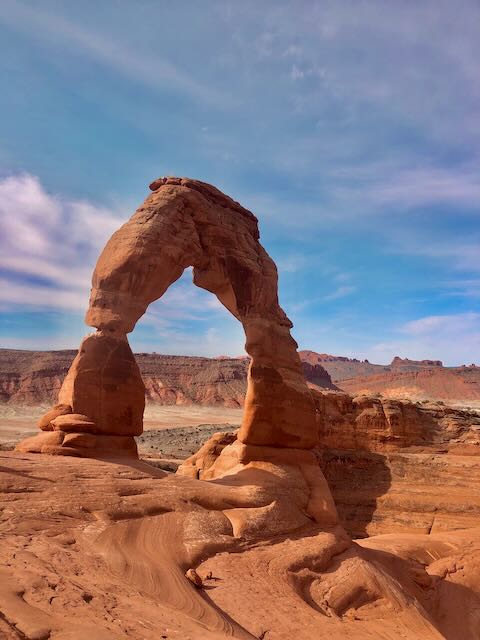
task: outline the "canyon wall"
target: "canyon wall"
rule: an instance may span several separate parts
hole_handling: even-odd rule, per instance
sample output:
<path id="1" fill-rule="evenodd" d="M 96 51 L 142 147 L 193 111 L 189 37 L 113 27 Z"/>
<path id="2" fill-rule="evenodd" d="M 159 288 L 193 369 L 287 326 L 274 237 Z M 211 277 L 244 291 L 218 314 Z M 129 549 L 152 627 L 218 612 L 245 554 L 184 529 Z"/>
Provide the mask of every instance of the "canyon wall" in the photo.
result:
<path id="1" fill-rule="evenodd" d="M 347 530 L 355 537 L 394 532 L 426 533 L 477 526 L 480 519 L 480 415 L 474 411 L 454 409 L 435 402 L 416 403 L 364 396 L 351 397 L 346 393 L 314 392 L 321 447 L 317 450 L 319 463 L 332 491 L 340 517 Z"/>
<path id="2" fill-rule="evenodd" d="M 480 415 L 475 411 L 454 409 L 438 403 L 416 403 L 364 396 L 353 397 L 342 392 L 312 390 L 317 412 L 317 423 L 320 445 L 316 450 L 317 459 L 330 487 L 343 526 L 355 538 L 393 532 L 426 533 L 467 528 L 477 526 L 480 519 Z M 195 470 L 200 479 L 231 439 L 228 434 L 216 434 L 195 455 L 185 461 L 183 466 Z"/>
<path id="3" fill-rule="evenodd" d="M 248 358 L 209 358 L 189 356 L 175 356 L 150 353 L 135 354 L 145 386 L 146 402 L 162 405 L 212 405 L 230 407 L 242 407 L 247 386 Z M 21 405 L 51 404 L 56 401 L 61 385 L 77 352 L 72 350 L 42 352 L 7 349 L 0 349 L 0 402 Z M 303 363 L 305 376 L 310 383 L 323 388 L 335 388 L 329 375 L 322 366 Z"/>

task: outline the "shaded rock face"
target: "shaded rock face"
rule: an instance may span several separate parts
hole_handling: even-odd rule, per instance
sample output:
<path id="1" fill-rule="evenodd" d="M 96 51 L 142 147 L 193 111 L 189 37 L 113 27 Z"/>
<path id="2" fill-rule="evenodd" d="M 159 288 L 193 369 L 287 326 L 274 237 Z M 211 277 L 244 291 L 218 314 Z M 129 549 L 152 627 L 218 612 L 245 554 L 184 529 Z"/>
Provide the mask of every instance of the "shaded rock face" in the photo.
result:
<path id="1" fill-rule="evenodd" d="M 317 423 L 320 443 L 322 447 L 346 450 L 360 450 L 384 453 L 398 451 L 428 451 L 441 453 L 446 452 L 459 455 L 480 455 L 480 416 L 476 411 L 455 409 L 435 402 L 418 404 L 405 400 L 394 400 L 382 397 L 375 397 L 363 395 L 354 397 L 342 392 L 319 391 L 311 389 L 317 411 Z"/>
<path id="2" fill-rule="evenodd" d="M 306 384 L 296 344 L 290 334 L 291 323 L 279 305 L 277 290 L 277 271 L 274 263 L 260 244 L 257 220 L 254 215 L 210 185 L 185 178 L 162 178 L 151 184 L 152 193 L 127 223 L 111 237 L 99 258 L 93 275 L 89 309 L 86 315 L 86 323 L 98 330 L 84 340 L 60 391 L 59 403 L 71 406 L 72 413 L 84 415 L 95 425 L 89 427 L 89 433 L 130 437 L 141 433 L 144 404 L 144 386 L 126 337 L 151 303 L 161 297 L 189 266 L 193 266 L 194 284 L 215 294 L 220 301 L 242 324 L 246 337 L 246 350 L 250 357 L 244 415 L 238 438 L 243 444 L 261 446 L 311 448 L 317 444 L 314 402 Z"/>
<path id="3" fill-rule="evenodd" d="M 320 445 L 315 451 L 319 465 L 330 487 L 341 523 L 352 537 L 399 532 L 425 534 L 477 526 L 480 518 L 480 415 L 473 411 L 453 409 L 437 403 L 418 404 L 365 396 L 353 397 L 341 392 L 312 390 L 317 410 L 317 422 Z M 204 480 L 214 475 L 221 453 L 225 459 L 235 435 L 228 433 L 217 433 L 204 443 L 198 452 L 185 460 L 176 473 Z"/>

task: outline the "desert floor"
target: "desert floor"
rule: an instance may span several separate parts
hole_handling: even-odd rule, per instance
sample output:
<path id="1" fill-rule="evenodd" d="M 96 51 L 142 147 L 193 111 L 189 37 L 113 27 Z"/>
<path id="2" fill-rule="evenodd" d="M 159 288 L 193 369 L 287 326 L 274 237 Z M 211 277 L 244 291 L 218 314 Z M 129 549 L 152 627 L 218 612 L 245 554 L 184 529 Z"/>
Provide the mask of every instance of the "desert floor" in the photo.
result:
<path id="1" fill-rule="evenodd" d="M 166 457 L 184 458 L 194 452 L 213 432 L 221 430 L 234 430 L 241 424 L 243 409 L 232 408 L 201 406 L 169 406 L 151 405 L 146 408 L 144 420 L 144 435 L 140 437 L 139 448 L 150 454 L 160 451 L 164 448 Z M 11 449 L 20 440 L 38 433 L 37 422 L 41 415 L 51 408 L 48 406 L 30 406 L 0 405 L 0 449 Z M 200 437 L 196 437 L 198 425 L 206 425 L 211 428 L 203 429 L 206 433 Z M 188 446 L 182 448 L 187 433 L 189 439 Z M 178 445 L 181 449 L 181 455 L 176 455 L 175 450 Z M 172 433 L 174 429 L 180 429 L 179 434 Z M 168 431 L 164 434 L 159 433 L 164 430 Z"/>

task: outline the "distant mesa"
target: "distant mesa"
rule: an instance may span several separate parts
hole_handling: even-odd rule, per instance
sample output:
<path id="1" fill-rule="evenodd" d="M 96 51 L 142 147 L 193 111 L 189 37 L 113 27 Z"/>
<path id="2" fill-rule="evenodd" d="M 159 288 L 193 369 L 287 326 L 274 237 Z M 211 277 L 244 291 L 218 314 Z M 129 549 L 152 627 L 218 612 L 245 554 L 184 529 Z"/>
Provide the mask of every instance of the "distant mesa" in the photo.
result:
<path id="1" fill-rule="evenodd" d="M 422 368 L 439 367 L 443 367 L 443 362 L 440 360 L 411 360 L 407 358 L 402 358 L 398 356 L 395 356 L 392 361 L 390 366 L 393 368 L 408 367 L 416 366 Z"/>
<path id="2" fill-rule="evenodd" d="M 401 397 L 415 400 L 432 399 L 460 402 L 480 399 L 480 368 L 474 364 L 456 367 L 432 366 L 425 363 L 441 363 L 437 360 L 413 360 L 406 358 L 394 358 L 391 365 L 380 365 L 352 358 L 317 353 L 305 350 L 299 352 L 305 377 L 310 385 L 328 389 L 340 388 L 355 394 L 359 392 L 380 393 L 388 397 Z M 242 407 L 246 393 L 249 356 L 221 356 L 216 358 L 165 355 L 154 353 L 136 353 L 135 357 L 145 386 L 145 399 L 148 404 L 224 406 L 231 408 Z M 76 354 L 74 350 L 54 351 L 31 351 L 0 348 L 0 402 L 21 405 L 55 404 L 64 379 Z M 404 363 L 394 367 L 394 361 Z"/>

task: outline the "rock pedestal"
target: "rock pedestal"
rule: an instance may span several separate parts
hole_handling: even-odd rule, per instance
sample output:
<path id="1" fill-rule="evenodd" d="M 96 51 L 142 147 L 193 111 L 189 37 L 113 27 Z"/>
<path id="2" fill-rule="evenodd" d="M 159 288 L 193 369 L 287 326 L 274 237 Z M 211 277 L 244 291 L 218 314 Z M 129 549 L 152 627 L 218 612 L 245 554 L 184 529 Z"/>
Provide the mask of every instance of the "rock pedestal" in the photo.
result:
<path id="1" fill-rule="evenodd" d="M 20 443 L 16 449 L 26 452 L 37 452 L 63 455 L 96 456 L 138 456 L 134 436 L 143 432 L 143 414 L 145 402 L 144 387 L 136 361 L 125 336 L 111 336 L 98 331 L 84 339 L 65 379 L 59 394 L 59 403 L 39 420 L 41 433 Z"/>

